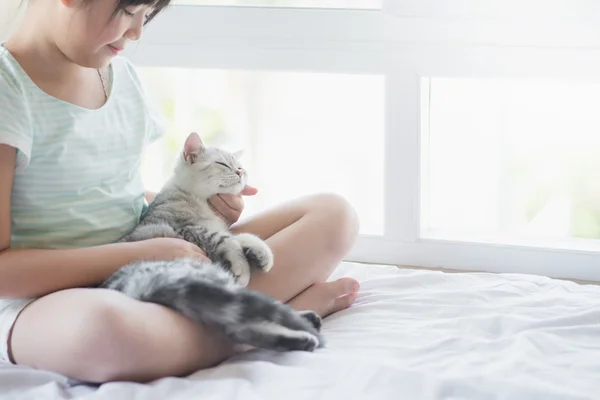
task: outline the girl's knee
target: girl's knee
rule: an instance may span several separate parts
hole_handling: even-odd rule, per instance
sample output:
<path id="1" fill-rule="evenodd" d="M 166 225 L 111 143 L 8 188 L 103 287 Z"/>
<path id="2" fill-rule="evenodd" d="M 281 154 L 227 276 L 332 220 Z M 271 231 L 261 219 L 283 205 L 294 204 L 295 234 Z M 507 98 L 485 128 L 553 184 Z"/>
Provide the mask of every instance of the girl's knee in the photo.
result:
<path id="1" fill-rule="evenodd" d="M 166 376 L 177 376 L 192 372 L 196 369 L 210 366 L 222 360 L 226 352 L 217 346 L 220 342 L 188 320 L 155 304 L 138 302 L 115 292 L 116 296 L 109 296 L 104 300 L 95 303 L 87 312 L 87 316 L 80 321 L 79 332 L 79 340 L 75 352 L 85 358 L 86 372 L 81 379 L 93 382 L 121 381 L 126 380 L 144 382 Z M 177 337 L 175 344 L 164 343 L 168 331 Z"/>
<path id="2" fill-rule="evenodd" d="M 311 210 L 318 218 L 324 231 L 324 238 L 327 242 L 328 246 L 334 250 L 345 253 L 351 248 L 355 241 L 359 231 L 359 219 L 355 209 L 344 197 L 336 194 L 327 193 L 317 195 L 313 198 Z"/>
<path id="3" fill-rule="evenodd" d="M 110 381 L 128 379 L 127 374 L 131 372 L 137 358 L 135 354 L 139 347 L 133 330 L 127 320 L 127 311 L 119 306 L 119 302 L 107 295 L 107 299 L 99 299 L 86 306 L 86 313 L 74 323 L 73 329 L 76 334 L 70 346 L 72 356 L 80 358 L 82 367 L 78 374 L 77 379 L 98 383 Z"/>
<path id="4" fill-rule="evenodd" d="M 99 289 L 88 293 L 76 308 L 71 307 L 71 314 L 62 318 L 62 326 L 52 330 L 51 336 L 45 342 L 44 346 L 53 346 L 54 350 L 44 351 L 44 356 L 34 358 L 30 364 L 39 368 L 51 370 L 79 380 L 96 383 L 121 380 L 139 380 L 137 376 L 143 376 L 148 366 L 143 363 L 151 349 L 146 333 L 140 323 L 139 309 L 142 304 L 117 292 Z"/>
<path id="5" fill-rule="evenodd" d="M 109 377 L 118 375 L 122 354 L 117 350 L 126 346 L 127 330 L 119 303 L 132 300 L 117 292 L 99 290 L 95 291 L 87 290 L 84 296 L 73 293 L 81 289 L 73 289 L 54 293 L 31 303 L 20 315 L 14 325 L 9 345 L 16 362 L 22 364 L 63 374 L 76 379 L 93 382 L 105 382 Z M 41 330 L 45 331 L 43 338 L 38 337 Z"/>

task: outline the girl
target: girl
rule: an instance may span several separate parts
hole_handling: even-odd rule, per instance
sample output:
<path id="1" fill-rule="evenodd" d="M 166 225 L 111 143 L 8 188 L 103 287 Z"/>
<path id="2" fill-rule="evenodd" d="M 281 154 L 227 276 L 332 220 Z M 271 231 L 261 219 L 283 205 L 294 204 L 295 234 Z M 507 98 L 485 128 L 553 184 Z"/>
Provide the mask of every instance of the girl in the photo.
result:
<path id="1" fill-rule="evenodd" d="M 213 332 L 193 324 L 184 317 L 159 305 L 139 302 L 112 291 L 86 288 L 102 281 L 121 266 L 139 259 L 205 258 L 203 251 L 188 242 L 164 238 L 135 243 L 112 243 L 135 225 L 150 194 L 143 191 L 138 169 L 143 148 L 162 134 L 162 120 L 149 105 L 134 67 L 117 54 L 130 42 L 140 39 L 144 25 L 169 4 L 170 0 L 30 0 L 23 24 L 0 50 L 0 359 L 64 374 L 73 378 L 98 383 L 113 380 L 147 381 L 170 375 L 183 375 L 218 363 L 233 353 L 228 343 Z M 327 283 L 326 279 L 353 243 L 358 231 L 356 214 L 346 201 L 334 195 L 317 195 L 297 200 L 243 222 L 237 222 L 244 206 L 241 196 L 220 196 L 213 197 L 211 204 L 231 224 L 234 232 L 250 232 L 266 239 L 275 254 L 276 266 L 267 274 L 254 275 L 249 287 L 266 293 L 299 309 L 312 309 L 325 316 L 349 306 L 355 299 L 359 284 L 350 277 Z M 257 190 L 248 186 L 242 194 L 253 195 Z"/>

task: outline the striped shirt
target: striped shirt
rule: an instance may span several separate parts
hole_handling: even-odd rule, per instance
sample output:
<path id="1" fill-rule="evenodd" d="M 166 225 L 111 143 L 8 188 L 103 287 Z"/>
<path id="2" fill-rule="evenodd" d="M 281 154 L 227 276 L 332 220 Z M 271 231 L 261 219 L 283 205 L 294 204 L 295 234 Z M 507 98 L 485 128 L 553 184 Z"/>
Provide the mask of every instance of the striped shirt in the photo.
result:
<path id="1" fill-rule="evenodd" d="M 114 58 L 110 70 L 110 93 L 105 105 L 97 110 L 89 110 L 51 97 L 35 85 L 8 50 L 0 45 L 0 143 L 17 148 L 17 161 L 11 201 L 11 248 L 70 248 L 91 246 L 113 242 L 136 225 L 144 205 L 144 189 L 139 171 L 144 147 L 164 133 L 164 122 L 151 106 L 132 65 L 124 58 Z"/>

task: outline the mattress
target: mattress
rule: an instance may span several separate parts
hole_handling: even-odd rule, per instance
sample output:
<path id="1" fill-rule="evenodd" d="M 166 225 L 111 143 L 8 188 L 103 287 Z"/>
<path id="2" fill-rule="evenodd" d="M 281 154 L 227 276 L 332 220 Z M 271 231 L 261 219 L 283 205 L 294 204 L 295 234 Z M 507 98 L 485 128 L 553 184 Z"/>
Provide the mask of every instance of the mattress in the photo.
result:
<path id="1" fill-rule="evenodd" d="M 110 383 L 98 387 L 76 384 L 57 374 L 4 364 L 0 365 L 0 398 L 33 399 L 204 399 L 237 400 L 273 399 L 279 400 L 358 399 L 584 399 L 600 398 L 600 287 L 530 275 L 471 273 L 458 274 L 343 263 L 331 277 L 352 276 L 361 281 L 362 290 L 354 306 L 326 319 L 323 327 L 328 346 L 313 353 L 280 353 L 256 351 L 240 355 L 214 368 L 197 372 L 185 378 L 164 378 L 148 384 Z"/>

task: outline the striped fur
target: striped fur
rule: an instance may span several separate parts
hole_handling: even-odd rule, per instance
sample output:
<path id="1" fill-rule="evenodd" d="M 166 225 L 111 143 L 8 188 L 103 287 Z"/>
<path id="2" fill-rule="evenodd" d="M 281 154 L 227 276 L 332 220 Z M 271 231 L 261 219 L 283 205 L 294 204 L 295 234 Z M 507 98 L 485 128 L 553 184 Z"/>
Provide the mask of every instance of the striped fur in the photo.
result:
<path id="1" fill-rule="evenodd" d="M 141 262 L 124 267 L 103 283 L 102 287 L 120 291 L 129 296 L 139 300 L 164 305 L 179 312 L 197 323 L 214 328 L 229 338 L 233 343 L 278 351 L 311 351 L 323 345 L 323 340 L 319 333 L 321 322 L 320 316 L 311 311 L 297 312 L 288 306 L 262 293 L 250 290 L 237 284 L 231 274 L 217 265 L 202 263 L 192 260 L 177 260 L 168 262 Z"/>
<path id="2" fill-rule="evenodd" d="M 298 313 L 286 305 L 268 296 L 246 288 L 250 275 L 250 267 L 267 272 L 273 264 L 273 255 L 266 243 L 254 235 L 247 234 L 233 235 L 208 204 L 208 198 L 219 193 L 239 193 L 246 184 L 246 173 L 233 155 L 218 149 L 204 147 L 197 135 L 192 134 L 188 139 L 173 177 L 152 203 L 138 226 L 121 241 L 136 241 L 159 237 L 179 238 L 196 244 L 205 251 L 212 263 L 202 263 L 187 259 L 162 262 L 143 261 L 122 268 L 103 283 L 102 287 L 120 291 L 134 298 L 167 306 L 195 321 L 218 329 L 235 343 L 281 351 L 299 350 L 310 351 L 324 344 L 320 335 L 321 318 L 312 311 Z"/>

